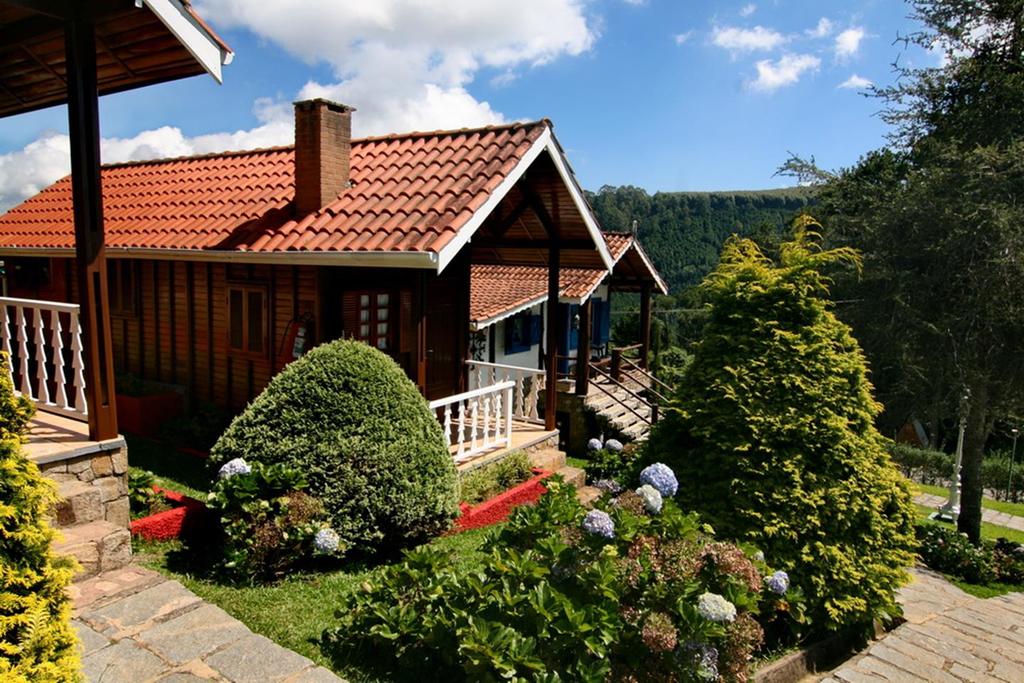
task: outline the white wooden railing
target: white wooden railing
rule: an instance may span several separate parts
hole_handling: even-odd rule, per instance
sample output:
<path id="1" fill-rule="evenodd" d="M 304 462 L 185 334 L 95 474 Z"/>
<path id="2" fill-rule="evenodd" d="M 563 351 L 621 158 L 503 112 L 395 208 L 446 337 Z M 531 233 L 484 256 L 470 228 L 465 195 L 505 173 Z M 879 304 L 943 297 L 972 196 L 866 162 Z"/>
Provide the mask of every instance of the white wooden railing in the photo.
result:
<path id="1" fill-rule="evenodd" d="M 16 392 L 31 399 L 40 410 L 61 413 L 79 419 L 85 419 L 87 414 L 79 305 L 47 301 L 0 297 L 0 348 L 9 355 L 10 361 L 6 369 Z"/>
<path id="2" fill-rule="evenodd" d="M 471 389 L 476 389 L 491 386 L 500 382 L 512 381 L 514 385 L 513 392 L 513 418 L 520 421 L 541 424 L 545 421 L 539 416 L 539 402 L 540 392 L 545 383 L 545 371 L 518 366 L 498 364 L 479 361 L 466 361 L 469 368 L 469 385 Z"/>
<path id="3" fill-rule="evenodd" d="M 514 382 L 506 381 L 429 402 L 430 408 L 439 414 L 446 441 L 456 463 L 461 462 L 475 455 L 497 448 L 512 448 L 512 401 Z"/>

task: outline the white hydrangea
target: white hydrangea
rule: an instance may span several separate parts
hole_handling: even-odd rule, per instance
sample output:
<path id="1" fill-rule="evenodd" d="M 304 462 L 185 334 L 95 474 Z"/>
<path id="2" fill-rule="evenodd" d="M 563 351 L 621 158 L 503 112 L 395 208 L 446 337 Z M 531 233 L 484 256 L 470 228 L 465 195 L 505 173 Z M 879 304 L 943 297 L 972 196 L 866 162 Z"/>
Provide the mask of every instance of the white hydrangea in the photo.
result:
<path id="1" fill-rule="evenodd" d="M 322 528 L 316 534 L 313 540 L 313 546 L 318 552 L 325 553 L 332 553 L 336 552 L 340 546 L 340 537 L 332 528 Z"/>
<path id="2" fill-rule="evenodd" d="M 721 595 L 708 592 L 706 592 L 699 596 L 697 608 L 699 614 L 704 618 L 710 621 L 718 623 L 730 623 L 735 620 L 737 613 L 736 606 Z"/>
<path id="3" fill-rule="evenodd" d="M 643 500 L 645 508 L 648 513 L 656 515 L 661 512 L 663 505 L 663 499 L 659 491 L 648 483 L 636 489 L 636 492 Z"/>
<path id="4" fill-rule="evenodd" d="M 219 479 L 226 479 L 238 475 L 242 475 L 251 473 L 251 467 L 241 458 L 235 458 L 222 465 L 218 472 Z"/>

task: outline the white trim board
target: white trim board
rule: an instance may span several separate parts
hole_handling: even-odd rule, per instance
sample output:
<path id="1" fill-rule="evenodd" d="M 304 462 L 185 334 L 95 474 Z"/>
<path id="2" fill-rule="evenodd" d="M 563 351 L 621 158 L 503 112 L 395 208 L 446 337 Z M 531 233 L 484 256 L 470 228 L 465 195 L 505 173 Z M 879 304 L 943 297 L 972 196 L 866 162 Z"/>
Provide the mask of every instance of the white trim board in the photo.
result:
<path id="1" fill-rule="evenodd" d="M 135 0 L 136 7 L 148 7 L 173 34 L 203 68 L 219 83 L 223 83 L 222 66 L 230 63 L 234 57 L 233 52 L 223 49 L 188 13 L 177 0 Z"/>

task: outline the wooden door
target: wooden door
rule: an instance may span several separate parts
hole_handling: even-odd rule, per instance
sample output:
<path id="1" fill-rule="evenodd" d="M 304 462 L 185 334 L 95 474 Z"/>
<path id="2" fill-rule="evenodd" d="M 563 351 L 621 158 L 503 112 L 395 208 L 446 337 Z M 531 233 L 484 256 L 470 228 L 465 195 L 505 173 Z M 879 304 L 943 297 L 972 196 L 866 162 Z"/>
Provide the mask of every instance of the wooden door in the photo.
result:
<path id="1" fill-rule="evenodd" d="M 450 279 L 430 278 L 426 284 L 425 295 L 425 306 L 427 321 L 426 346 L 426 387 L 427 399 L 432 400 L 459 393 L 462 367 L 460 336 L 468 335 L 468 328 L 460 325 L 459 287 L 456 281 Z"/>

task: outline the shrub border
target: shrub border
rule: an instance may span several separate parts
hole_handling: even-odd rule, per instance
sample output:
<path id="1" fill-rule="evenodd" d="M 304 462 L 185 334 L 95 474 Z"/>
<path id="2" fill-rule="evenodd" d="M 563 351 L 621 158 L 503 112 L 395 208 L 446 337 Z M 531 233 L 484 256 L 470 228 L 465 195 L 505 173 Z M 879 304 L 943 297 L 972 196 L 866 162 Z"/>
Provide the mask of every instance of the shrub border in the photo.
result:
<path id="1" fill-rule="evenodd" d="M 139 536 L 146 540 L 155 541 L 171 540 L 182 537 L 184 531 L 202 524 L 207 513 L 207 509 L 205 503 L 180 493 L 154 485 L 154 489 L 173 505 L 172 509 L 163 511 L 131 521 L 130 530 L 133 536 Z"/>
<path id="2" fill-rule="evenodd" d="M 516 506 L 536 502 L 547 489 L 543 484 L 544 480 L 553 476 L 554 472 L 533 467 L 534 476 L 527 480 L 485 501 L 474 506 L 464 503 L 459 504 L 461 514 L 456 521 L 455 533 L 492 525 L 504 521 Z"/>

